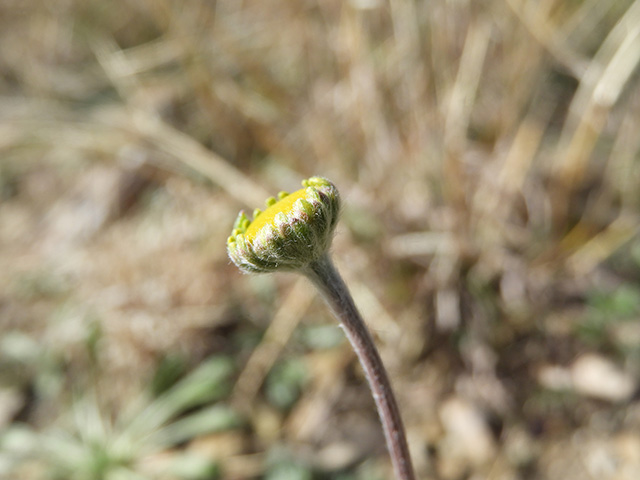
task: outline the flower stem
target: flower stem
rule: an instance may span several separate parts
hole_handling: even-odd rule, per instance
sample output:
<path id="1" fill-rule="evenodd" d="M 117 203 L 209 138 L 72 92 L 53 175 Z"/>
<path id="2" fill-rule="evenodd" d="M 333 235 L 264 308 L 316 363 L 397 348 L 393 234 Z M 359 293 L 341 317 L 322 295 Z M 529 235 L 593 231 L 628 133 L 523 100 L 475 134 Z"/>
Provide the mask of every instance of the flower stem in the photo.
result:
<path id="1" fill-rule="evenodd" d="M 403 424 L 387 373 L 371 336 L 343 280 L 333 264 L 329 255 L 325 253 L 322 257 L 310 263 L 302 272 L 316 285 L 344 330 L 358 357 L 369 383 L 378 410 L 395 473 L 398 480 L 415 480 Z"/>

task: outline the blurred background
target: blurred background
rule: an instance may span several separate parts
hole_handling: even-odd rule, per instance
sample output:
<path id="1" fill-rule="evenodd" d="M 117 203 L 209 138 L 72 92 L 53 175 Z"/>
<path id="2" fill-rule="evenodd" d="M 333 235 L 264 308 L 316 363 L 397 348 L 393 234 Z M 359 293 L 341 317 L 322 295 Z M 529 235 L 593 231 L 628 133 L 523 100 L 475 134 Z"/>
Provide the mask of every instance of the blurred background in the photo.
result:
<path id="1" fill-rule="evenodd" d="M 315 174 L 330 178 L 341 190 L 344 206 L 333 255 L 376 339 L 395 386 L 420 479 L 640 479 L 640 89 L 640 1 L 554 0 L 429 1 L 139 0 L 129 2 L 5 0 L 0 5 L 0 479 L 142 480 L 155 479 L 382 480 L 392 475 L 375 409 L 359 366 L 340 329 L 306 281 L 292 274 L 244 276 L 228 261 L 225 244 L 239 209 L 251 211 L 280 190 L 298 190 L 301 179 Z"/>

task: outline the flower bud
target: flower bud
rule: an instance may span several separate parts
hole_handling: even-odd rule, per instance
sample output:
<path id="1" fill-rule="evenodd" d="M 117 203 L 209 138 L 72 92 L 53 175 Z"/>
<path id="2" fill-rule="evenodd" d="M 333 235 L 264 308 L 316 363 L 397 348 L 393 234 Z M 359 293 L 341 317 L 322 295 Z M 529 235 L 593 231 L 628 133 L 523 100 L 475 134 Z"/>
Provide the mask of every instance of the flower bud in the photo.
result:
<path id="1" fill-rule="evenodd" d="M 290 194 L 284 192 L 278 193 L 278 199 L 273 197 L 267 200 L 267 207 L 264 211 L 254 210 L 252 222 L 242 211 L 237 217 L 232 233 L 227 242 L 228 253 L 233 263 L 245 273 L 264 273 L 279 270 L 296 270 L 304 267 L 327 252 L 331 244 L 340 209 L 340 199 L 336 187 L 326 179 L 319 177 L 312 177 L 302 182 L 304 188 Z"/>

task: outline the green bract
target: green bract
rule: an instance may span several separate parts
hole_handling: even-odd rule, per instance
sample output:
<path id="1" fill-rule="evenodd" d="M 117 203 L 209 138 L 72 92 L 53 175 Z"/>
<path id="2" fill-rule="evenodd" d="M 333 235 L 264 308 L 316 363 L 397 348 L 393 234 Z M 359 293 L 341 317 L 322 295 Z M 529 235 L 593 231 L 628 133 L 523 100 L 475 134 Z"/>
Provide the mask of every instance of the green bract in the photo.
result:
<path id="1" fill-rule="evenodd" d="M 278 194 L 279 199 L 271 198 L 267 200 L 267 207 L 265 211 L 255 210 L 252 222 L 242 211 L 237 217 L 232 234 L 228 239 L 227 246 L 229 256 L 235 265 L 246 273 L 264 273 L 279 270 L 294 270 L 302 268 L 326 253 L 330 246 L 338 219 L 340 206 L 340 199 L 336 187 L 326 179 L 319 177 L 312 177 L 302 182 L 304 188 L 290 194 L 283 192 Z"/>

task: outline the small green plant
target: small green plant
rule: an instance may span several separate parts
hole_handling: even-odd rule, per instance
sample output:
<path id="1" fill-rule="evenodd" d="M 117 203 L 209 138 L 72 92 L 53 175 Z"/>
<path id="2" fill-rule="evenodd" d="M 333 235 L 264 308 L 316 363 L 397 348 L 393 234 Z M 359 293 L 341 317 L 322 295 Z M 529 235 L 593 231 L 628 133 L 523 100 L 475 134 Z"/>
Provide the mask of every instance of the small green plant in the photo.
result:
<path id="1" fill-rule="evenodd" d="M 227 243 L 228 252 L 232 261 L 245 273 L 265 273 L 277 271 L 293 271 L 305 275 L 318 289 L 343 328 L 359 359 L 368 380 L 379 413 L 396 476 L 400 480 L 414 480 L 414 475 L 402 421 L 387 373 L 370 334 L 346 286 L 329 256 L 329 251 L 340 212 L 340 198 L 336 187 L 325 178 L 313 177 L 302 182 L 303 188 L 293 193 L 281 192 L 277 198 L 268 199 L 266 211 L 254 210 L 253 220 L 249 220 L 244 212 L 240 212 Z"/>
<path id="2" fill-rule="evenodd" d="M 46 428 L 40 429 L 16 423 L 0 433 L 0 478 L 26 478 L 27 472 L 43 472 L 38 478 L 81 480 L 140 480 L 174 478 L 196 480 L 220 478 L 220 469 L 217 460 L 183 450 L 180 445 L 198 436 L 241 427 L 242 420 L 234 411 L 220 401 L 227 393 L 228 379 L 233 369 L 233 363 L 227 357 L 212 357 L 153 399 L 142 397 L 114 415 L 105 413 L 95 395 L 89 394 L 75 400 L 68 411 Z"/>

